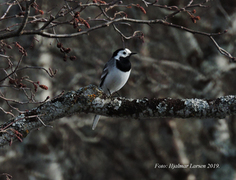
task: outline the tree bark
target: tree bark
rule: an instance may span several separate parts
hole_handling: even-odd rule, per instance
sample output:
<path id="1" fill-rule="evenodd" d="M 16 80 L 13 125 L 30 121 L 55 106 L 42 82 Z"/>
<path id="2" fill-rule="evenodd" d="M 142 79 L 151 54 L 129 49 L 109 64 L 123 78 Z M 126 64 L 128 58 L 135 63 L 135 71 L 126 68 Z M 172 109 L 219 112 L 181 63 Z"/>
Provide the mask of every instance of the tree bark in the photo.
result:
<path id="1" fill-rule="evenodd" d="M 183 118 L 208 118 L 212 117 L 217 118 L 223 118 L 228 115 L 236 114 L 236 96 L 230 95 L 218 98 L 214 100 L 192 99 L 174 99 L 170 98 L 156 99 L 157 98 L 150 99 L 146 98 L 140 99 L 131 99 L 123 97 L 108 97 L 94 85 L 91 85 L 81 88 L 77 91 L 70 91 L 45 103 L 10 120 L 0 126 L 0 148 L 7 144 L 11 144 L 15 140 L 22 140 L 30 131 L 46 125 L 47 124 L 59 118 L 71 115 L 77 113 L 92 113 L 106 116 L 130 118 L 135 118 L 135 119 L 155 117 L 158 118 L 162 117 Z"/>

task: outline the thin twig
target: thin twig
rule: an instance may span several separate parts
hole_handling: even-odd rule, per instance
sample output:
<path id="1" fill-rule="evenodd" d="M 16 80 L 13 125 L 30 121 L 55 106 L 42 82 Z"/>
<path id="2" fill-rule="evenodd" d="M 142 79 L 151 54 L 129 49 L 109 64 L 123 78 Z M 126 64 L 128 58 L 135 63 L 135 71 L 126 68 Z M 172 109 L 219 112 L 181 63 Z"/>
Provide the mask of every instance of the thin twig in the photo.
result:
<path id="1" fill-rule="evenodd" d="M 53 128 L 53 126 L 47 125 L 45 124 L 41 118 L 37 115 L 37 119 L 41 122 L 44 127 L 48 127 Z M 27 116 L 27 118 L 28 118 L 28 117 Z"/>
<path id="2" fill-rule="evenodd" d="M 12 6 L 14 5 L 12 4 L 10 4 L 7 9 L 6 11 L 0 19 L 4 19 L 7 14 Z"/>
<path id="3" fill-rule="evenodd" d="M 1 78 L 0 82 L 2 82 L 6 79 L 12 75 L 16 72 L 18 68 L 21 63 L 24 56 L 23 53 L 17 64 L 15 69 L 9 74 L 2 79 Z"/>
<path id="4" fill-rule="evenodd" d="M 30 6 L 36 1 L 34 0 L 29 1 L 31 2 L 25 1 L 26 5 L 26 9 L 25 12 L 24 17 L 20 26 L 16 31 L 9 32 L 4 34 L 0 35 L 0 39 L 2 39 L 2 37 L 6 37 L 4 39 L 12 37 L 21 35 L 27 23 L 30 12 Z"/>
<path id="5" fill-rule="evenodd" d="M 15 117 L 15 115 L 8 111 L 9 112 L 5 111 L 1 106 L 0 108 L 4 113 L 8 115 L 8 114 L 12 116 L 13 117 Z"/>
<path id="6" fill-rule="evenodd" d="M 49 98 L 49 96 L 46 97 L 45 100 L 38 102 L 28 101 L 22 102 L 24 101 L 19 101 L 12 99 L 5 98 L 5 97 L 0 95 L 0 98 L 6 101 L 7 102 L 11 102 L 19 104 L 23 104 L 21 105 L 26 104 L 41 104 L 46 102 Z"/>
<path id="7" fill-rule="evenodd" d="M 219 46 L 218 44 L 212 36 L 209 36 L 209 37 L 215 45 L 220 53 L 225 56 L 230 58 L 232 61 L 236 61 L 236 58 L 234 57 L 228 52 Z"/>
<path id="8" fill-rule="evenodd" d="M 125 36 L 116 26 L 115 24 L 112 24 L 114 28 L 123 38 L 127 40 L 131 39 L 138 36 L 136 35 L 139 33 L 143 34 L 142 33 L 141 31 L 136 31 L 132 34 L 134 35 L 129 36 Z"/>

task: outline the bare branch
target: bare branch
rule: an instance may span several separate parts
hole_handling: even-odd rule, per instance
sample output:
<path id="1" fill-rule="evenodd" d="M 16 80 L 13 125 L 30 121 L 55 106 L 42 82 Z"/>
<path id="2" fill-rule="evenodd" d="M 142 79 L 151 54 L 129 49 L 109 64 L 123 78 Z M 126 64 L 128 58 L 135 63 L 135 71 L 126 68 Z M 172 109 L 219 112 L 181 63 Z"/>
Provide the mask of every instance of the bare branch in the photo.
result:
<path id="1" fill-rule="evenodd" d="M 160 24 L 176 28 L 181 29 L 188 32 L 195 34 L 197 34 L 207 36 L 214 36 L 223 34 L 226 32 L 220 33 L 207 33 L 199 31 L 192 30 L 179 25 L 174 24 L 160 19 L 148 20 L 143 20 L 128 18 L 122 17 L 124 18 L 119 18 L 111 20 L 101 24 L 97 25 L 85 30 L 79 32 L 68 34 L 54 34 L 38 30 L 26 30 L 22 32 L 22 35 L 39 35 L 50 38 L 69 38 L 78 36 L 89 33 L 89 32 L 102 28 L 109 26 L 112 24 L 125 22 L 143 24 Z"/>
<path id="2" fill-rule="evenodd" d="M 106 22 L 92 27 L 82 31 L 74 33 L 68 34 L 54 34 L 42 31 L 36 30 L 23 31 L 22 34 L 23 35 L 35 35 L 35 34 L 50 38 L 69 38 L 79 36 L 85 34 L 87 34 L 92 31 L 109 26 L 115 24 L 125 22 L 143 24 L 160 24 L 180 29 L 186 31 L 190 33 L 195 34 L 206 36 L 212 39 L 214 38 L 211 36 L 215 36 L 225 34 L 227 31 L 216 33 L 208 33 L 200 31 L 193 30 L 176 24 L 170 23 L 166 21 L 160 19 L 148 20 L 143 20 L 128 18 L 122 17 L 124 18 L 119 18 L 111 20 Z M 220 52 L 222 54 L 234 60 L 234 57 L 228 52 L 222 48 L 219 49 L 219 46 L 213 41 L 216 46 Z M 125 36 L 123 36 L 125 35 L 118 30 L 115 26 L 113 26 L 115 29 L 123 38 L 128 39 L 130 38 Z M 135 37 L 133 36 L 132 36 L 130 37 Z"/>
<path id="3" fill-rule="evenodd" d="M 53 72 L 52 68 L 48 68 L 50 69 L 48 70 L 42 67 L 36 66 L 27 66 L 20 68 L 16 71 L 21 71 L 27 69 L 40 69 L 46 72 L 50 77 L 54 77 L 56 75 L 57 71 L 57 70 L 56 68 Z"/>
<path id="4" fill-rule="evenodd" d="M 13 117 L 15 117 L 14 114 L 13 114 L 10 112 L 5 111 L 1 106 L 0 108 L 4 113 L 8 115 L 8 114 L 12 116 Z"/>
<path id="5" fill-rule="evenodd" d="M 234 57 L 228 52 L 219 46 L 218 44 L 212 36 L 209 36 L 209 37 L 217 48 L 220 53 L 225 56 L 230 58 L 233 62 L 234 60 L 235 62 L 236 58 Z"/>
<path id="6" fill-rule="evenodd" d="M 28 30 L 24 30 L 27 23 L 30 10 L 30 4 L 34 3 L 34 0 L 32 0 L 29 2 L 26 1 L 26 5 L 27 5 L 23 20 L 21 24 L 14 24 L 20 27 L 15 31 L 0 35 L 0 39 L 6 39 L 10 37 L 25 35 L 39 35 L 44 37 L 53 38 L 67 38 L 76 37 L 85 34 L 87 34 L 93 31 L 113 25 L 114 29 L 120 34 L 122 38 L 126 39 L 130 39 L 136 37 L 136 30 L 133 35 L 128 37 L 124 35 L 124 33 L 119 30 L 116 25 L 122 23 L 126 23 L 149 24 L 159 24 L 175 28 L 186 31 L 190 33 L 195 34 L 206 36 L 210 38 L 221 54 L 225 55 L 234 61 L 235 59 L 231 54 L 219 46 L 215 41 L 212 36 L 222 35 L 228 31 L 216 33 L 208 33 L 200 31 L 193 30 L 179 25 L 167 22 L 167 19 L 172 17 L 181 12 L 187 12 L 190 16 L 191 19 L 195 22 L 201 18 L 198 16 L 194 16 L 190 9 L 197 7 L 207 7 L 205 4 L 209 1 L 207 0 L 203 1 L 202 3 L 194 4 L 192 0 L 184 7 L 180 8 L 176 6 L 171 6 L 161 5 L 157 4 L 157 1 L 151 2 L 146 1 L 142 1 L 146 7 L 151 6 L 161 8 L 165 8 L 174 12 L 168 15 L 163 19 L 158 19 L 146 20 L 136 19 L 124 17 L 117 18 L 115 12 L 114 17 L 108 16 L 107 12 L 115 7 L 123 7 L 125 8 L 134 6 L 144 9 L 138 4 L 123 4 L 118 1 L 113 1 L 109 3 L 86 3 L 84 4 L 80 3 L 74 7 L 70 7 L 68 3 L 60 9 L 56 16 L 50 15 L 50 19 L 48 20 L 44 18 L 36 18 L 30 23 L 42 22 L 46 22 L 38 29 Z M 82 18 L 83 22 L 82 24 L 86 26 L 87 24 L 87 28 L 78 32 L 67 34 L 59 34 L 47 32 L 44 30 L 51 28 L 55 31 L 53 28 L 60 24 L 67 24 L 71 21 L 59 22 L 55 22 L 55 20 L 66 15 L 70 13 L 72 17 L 75 10 L 79 8 L 81 9 L 77 13 L 81 12 L 85 9 L 92 6 L 100 8 L 101 13 L 98 14 L 95 19 L 91 19 L 88 21 L 95 21 L 99 20 L 104 22 L 90 27 L 87 21 Z M 98 19 L 102 15 L 107 19 Z M 124 11 L 117 11 L 118 14 Z M 66 6 L 66 10 L 61 10 Z"/>
<path id="7" fill-rule="evenodd" d="M 136 31 L 132 34 L 134 35 L 129 36 L 125 36 L 116 26 L 115 24 L 112 24 L 114 28 L 122 37 L 122 38 L 127 39 L 125 40 L 131 39 L 140 35 L 141 36 L 143 36 L 143 33 L 140 31 Z"/>
<path id="8" fill-rule="evenodd" d="M 0 39 L 4 38 L 2 39 L 4 39 L 12 37 L 21 35 L 27 23 L 30 11 L 30 8 L 31 4 L 32 4 L 36 1 L 34 0 L 29 1 L 31 2 L 25 1 L 26 5 L 26 8 L 24 17 L 20 27 L 15 31 L 14 31 L 0 35 Z"/>
<path id="9" fill-rule="evenodd" d="M 46 102 L 49 98 L 50 97 L 46 97 L 45 100 L 44 100 L 40 102 L 29 101 L 25 101 L 25 102 L 12 99 L 5 98 L 4 96 L 0 95 L 0 99 L 2 99 L 9 103 L 9 102 L 13 102 L 19 104 L 38 104 Z M 30 96 L 29 98 L 28 96 L 27 98 L 31 100 Z M 27 95 L 26 92 L 25 94 Z"/>
<path id="10" fill-rule="evenodd" d="M 10 4 L 7 9 L 6 11 L 0 19 L 4 19 L 9 11 L 13 5 L 14 4 Z"/>
<path id="11" fill-rule="evenodd" d="M 25 55 L 22 55 L 17 64 L 14 70 L 9 74 L 2 79 L 1 78 L 0 82 L 2 82 L 9 77 L 15 73 L 19 67 L 19 66 L 21 63 L 24 56 Z"/>

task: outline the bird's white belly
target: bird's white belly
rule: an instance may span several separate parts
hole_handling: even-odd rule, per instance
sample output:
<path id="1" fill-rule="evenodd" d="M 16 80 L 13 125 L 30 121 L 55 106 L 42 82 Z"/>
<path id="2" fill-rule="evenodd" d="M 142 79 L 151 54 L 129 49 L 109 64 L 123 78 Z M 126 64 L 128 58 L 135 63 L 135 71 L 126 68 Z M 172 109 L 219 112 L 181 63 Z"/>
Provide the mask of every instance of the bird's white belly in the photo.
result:
<path id="1" fill-rule="evenodd" d="M 109 72 L 109 73 L 105 79 L 105 80 L 102 87 L 101 87 L 106 94 L 111 94 L 121 89 L 126 83 L 127 82 L 130 75 L 131 70 L 127 72 L 124 72 L 117 69 L 113 69 L 113 70 Z"/>

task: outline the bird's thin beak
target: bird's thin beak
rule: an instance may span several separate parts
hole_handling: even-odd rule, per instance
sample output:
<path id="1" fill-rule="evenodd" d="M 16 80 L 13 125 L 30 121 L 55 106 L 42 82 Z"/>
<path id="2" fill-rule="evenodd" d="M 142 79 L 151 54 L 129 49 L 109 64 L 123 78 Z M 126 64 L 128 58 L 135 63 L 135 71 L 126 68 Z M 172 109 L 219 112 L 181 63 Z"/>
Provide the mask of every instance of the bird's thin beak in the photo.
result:
<path id="1" fill-rule="evenodd" d="M 130 55 L 130 56 L 133 55 L 138 54 L 134 52 L 133 51 Z"/>

